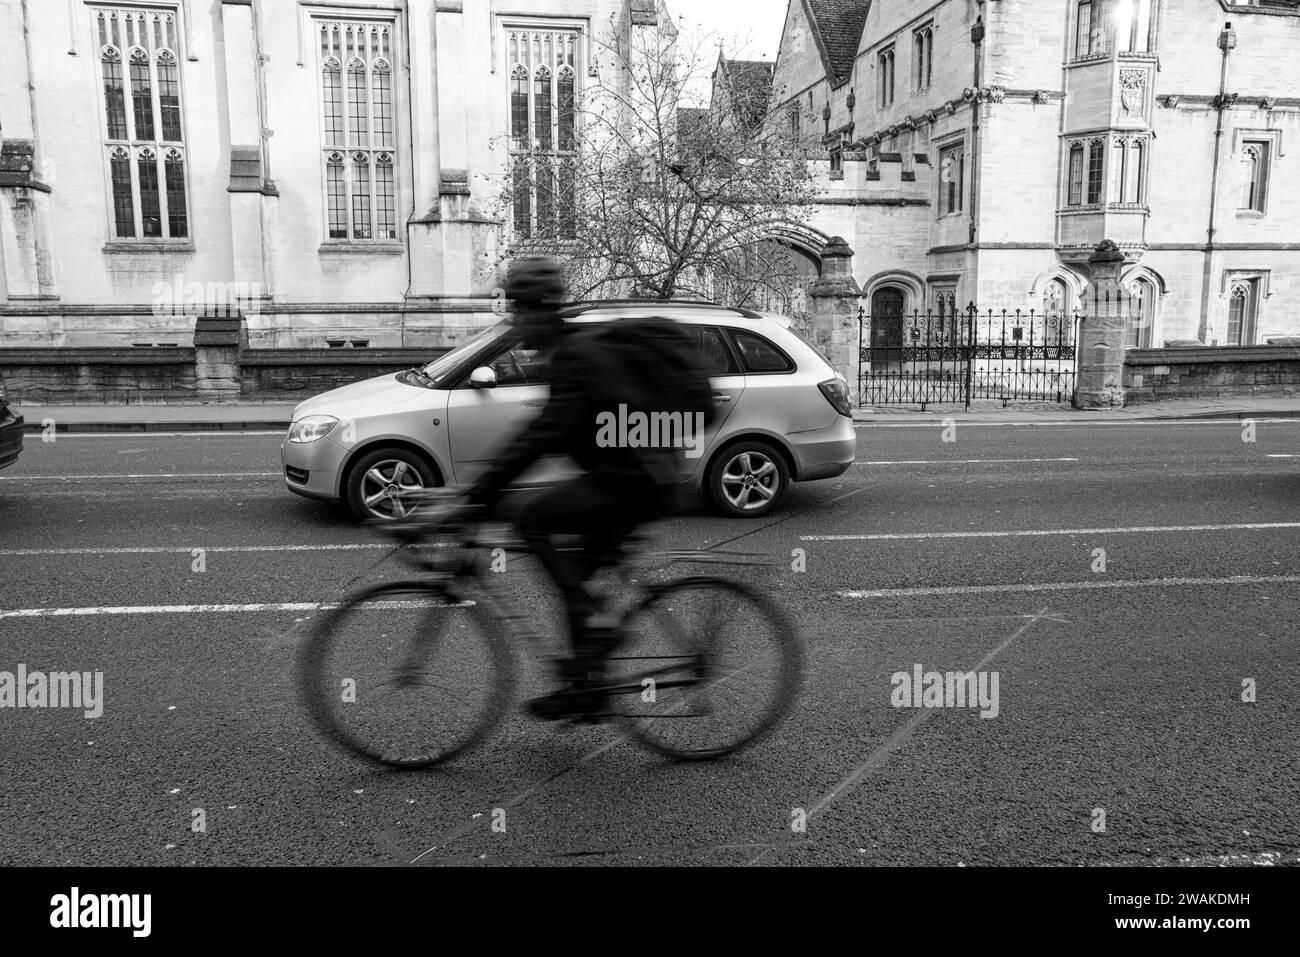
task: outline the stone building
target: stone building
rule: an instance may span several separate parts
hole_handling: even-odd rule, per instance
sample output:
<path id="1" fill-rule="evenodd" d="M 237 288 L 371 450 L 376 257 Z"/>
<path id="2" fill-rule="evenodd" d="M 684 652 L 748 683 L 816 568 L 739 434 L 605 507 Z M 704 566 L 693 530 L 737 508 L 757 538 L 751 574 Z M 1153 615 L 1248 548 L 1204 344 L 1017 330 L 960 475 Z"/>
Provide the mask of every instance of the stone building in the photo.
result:
<path id="1" fill-rule="evenodd" d="M 1115 241 L 1124 253 L 1123 284 L 1143 297 L 1125 335 L 1128 346 L 1159 346 L 1172 339 L 1246 345 L 1300 332 L 1300 74 L 1293 62 L 1300 45 L 1300 2 L 1293 0 L 950 0 L 921 3 L 860 0 L 790 0 L 774 73 L 774 117 L 805 142 L 825 187 L 803 247 L 813 253 L 832 235 L 844 236 L 854 251 L 852 272 L 872 313 L 937 309 L 974 300 L 982 307 L 1068 312 L 1087 291 L 1090 252 L 1103 238 Z"/>
<path id="2" fill-rule="evenodd" d="M 507 213 L 492 208 L 492 182 L 516 153 L 561 159 L 569 144 L 573 93 L 602 76 L 597 33 L 625 38 L 633 31 L 672 28 L 662 0 L 193 0 L 12 0 L 0 11 L 0 345 L 189 344 L 194 312 L 237 308 L 247 316 L 250 345 L 314 345 L 351 339 L 377 345 L 446 345 L 490 321 L 503 226 L 534 228 L 563 191 L 563 182 L 531 182 L 527 200 Z"/>

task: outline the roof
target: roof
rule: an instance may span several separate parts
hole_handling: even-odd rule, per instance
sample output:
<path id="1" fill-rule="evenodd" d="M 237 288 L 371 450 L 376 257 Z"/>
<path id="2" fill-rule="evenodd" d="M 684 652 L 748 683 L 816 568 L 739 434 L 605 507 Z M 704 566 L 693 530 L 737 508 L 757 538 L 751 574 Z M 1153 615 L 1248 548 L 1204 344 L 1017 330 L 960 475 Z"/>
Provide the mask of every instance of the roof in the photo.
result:
<path id="1" fill-rule="evenodd" d="M 769 61 L 728 60 L 720 55 L 720 62 L 730 88 L 730 102 L 736 118 L 747 128 L 751 128 L 761 121 L 766 111 L 771 93 L 774 63 Z"/>
<path id="2" fill-rule="evenodd" d="M 852 69 L 872 0 L 803 0 L 827 68 L 829 80 L 834 83 L 847 78 Z"/>
<path id="3" fill-rule="evenodd" d="M 676 313 L 681 316 L 704 316 L 721 312 L 750 319 L 762 318 L 759 314 L 747 309 L 703 301 L 692 300 L 613 299 L 609 300 L 590 300 L 567 304 L 561 308 L 560 313 L 565 320 L 611 318 L 622 318 L 634 315 Z"/>

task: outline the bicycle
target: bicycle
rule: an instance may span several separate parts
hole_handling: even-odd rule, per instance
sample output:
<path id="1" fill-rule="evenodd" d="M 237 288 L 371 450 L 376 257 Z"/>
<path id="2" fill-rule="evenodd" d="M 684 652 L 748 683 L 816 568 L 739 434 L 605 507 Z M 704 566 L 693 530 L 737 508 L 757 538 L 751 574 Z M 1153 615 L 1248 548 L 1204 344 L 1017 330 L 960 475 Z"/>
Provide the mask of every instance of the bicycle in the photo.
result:
<path id="1" fill-rule="evenodd" d="M 506 556 L 508 545 L 464 528 L 447 527 L 431 514 L 447 492 L 433 489 L 415 496 L 435 508 L 415 506 L 417 520 L 378 526 L 401 542 L 396 550 L 416 566 L 420 577 L 365 585 L 321 612 L 298 650 L 299 691 L 313 721 L 333 742 L 370 761 L 399 769 L 439 765 L 479 744 L 500 721 L 514 695 L 517 662 L 513 644 L 539 639 L 526 618 L 493 584 L 493 566 Z M 661 755 L 680 760 L 714 760 L 751 745 L 783 720 L 799 690 L 802 655 L 800 637 L 782 610 L 745 584 L 714 576 L 690 576 L 647 583 L 643 574 L 678 563 L 772 564 L 766 555 L 715 551 L 644 551 L 645 538 L 637 537 L 602 562 L 616 577 L 611 606 L 617 609 L 619 642 L 606 660 L 605 680 L 584 691 L 609 708 L 584 716 L 591 721 L 617 720 L 633 740 Z M 736 691 L 738 682 L 755 677 L 763 686 Z M 709 614 L 693 628 L 691 613 L 702 608 Z M 729 732 L 722 724 L 737 719 L 741 727 Z M 508 551 L 527 551 L 510 543 Z"/>

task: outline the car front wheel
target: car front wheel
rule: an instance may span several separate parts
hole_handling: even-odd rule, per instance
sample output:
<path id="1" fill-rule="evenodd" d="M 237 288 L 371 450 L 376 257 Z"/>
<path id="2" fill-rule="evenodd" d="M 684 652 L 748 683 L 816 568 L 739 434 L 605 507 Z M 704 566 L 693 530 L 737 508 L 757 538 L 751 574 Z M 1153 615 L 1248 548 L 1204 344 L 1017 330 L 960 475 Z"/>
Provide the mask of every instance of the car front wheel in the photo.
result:
<path id="1" fill-rule="evenodd" d="M 384 447 L 366 453 L 354 464 L 349 473 L 346 489 L 346 500 L 357 518 L 392 520 L 404 517 L 409 507 L 402 497 L 412 491 L 441 485 L 438 475 L 424 457 L 408 449 L 399 447 Z"/>
<path id="2" fill-rule="evenodd" d="M 788 469 L 782 454 L 769 444 L 759 441 L 743 441 L 725 450 L 713 463 L 708 474 L 707 491 L 715 507 L 724 514 L 735 517 L 759 517 L 771 511 L 784 495 L 789 483 Z"/>

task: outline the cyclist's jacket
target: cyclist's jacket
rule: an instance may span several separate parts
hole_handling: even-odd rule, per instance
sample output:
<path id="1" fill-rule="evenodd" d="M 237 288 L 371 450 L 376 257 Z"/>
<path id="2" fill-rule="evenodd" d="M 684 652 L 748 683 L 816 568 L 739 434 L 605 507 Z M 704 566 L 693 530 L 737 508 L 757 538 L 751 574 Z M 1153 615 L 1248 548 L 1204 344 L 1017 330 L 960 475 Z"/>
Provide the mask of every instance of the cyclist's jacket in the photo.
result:
<path id="1" fill-rule="evenodd" d="M 703 427 L 714 418 L 708 375 L 701 367 L 685 331 L 669 319 L 635 318 L 600 326 L 565 325 L 548 363 L 549 399 L 542 413 L 511 440 L 469 492 L 471 502 L 492 506 L 507 485 L 542 455 L 568 454 L 587 472 L 590 479 L 616 497 L 638 501 L 641 505 L 668 511 L 684 478 L 682 445 L 693 454 L 703 451 Z M 653 414 L 678 412 L 677 420 Z M 644 427 L 638 430 L 636 413 L 642 413 Z"/>

